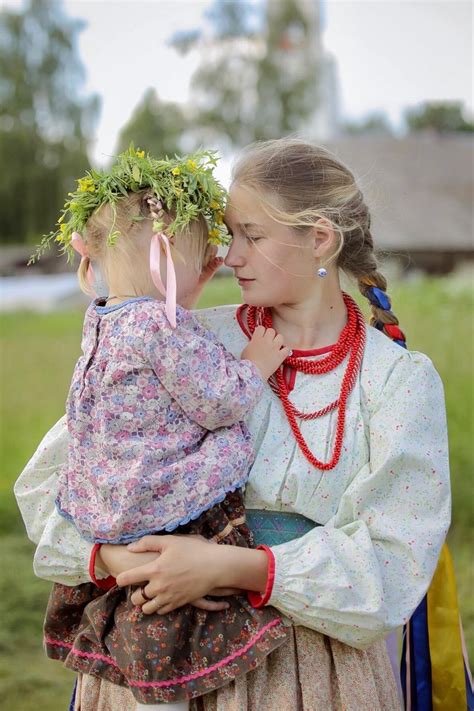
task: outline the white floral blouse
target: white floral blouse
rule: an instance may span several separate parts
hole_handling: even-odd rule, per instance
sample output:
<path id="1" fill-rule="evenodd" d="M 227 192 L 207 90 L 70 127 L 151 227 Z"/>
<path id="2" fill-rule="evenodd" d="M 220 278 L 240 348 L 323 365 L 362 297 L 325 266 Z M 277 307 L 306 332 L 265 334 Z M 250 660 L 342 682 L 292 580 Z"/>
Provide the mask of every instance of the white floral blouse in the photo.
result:
<path id="1" fill-rule="evenodd" d="M 325 472 L 313 469 L 301 452 L 292 433 L 279 399 L 268 386 L 247 423 L 258 451 L 245 492 L 247 508 L 300 513 L 321 525 L 300 538 L 272 548 L 276 563 L 275 581 L 269 602 L 297 624 L 311 628 L 362 649 L 406 621 L 427 591 L 450 521 L 450 491 L 446 419 L 442 383 L 429 358 L 421 353 L 406 351 L 377 330 L 367 326 L 367 339 L 361 372 L 348 401 L 342 454 L 335 469 Z M 47 434 L 16 483 L 15 491 L 30 539 L 38 544 L 33 567 L 39 577 L 72 585 L 87 581 L 91 547 L 55 509 L 58 469 L 65 460 L 67 449 L 67 433 L 63 417 Z M 345 363 L 324 376 L 286 374 L 293 387 L 290 398 L 299 410 L 313 411 L 336 399 Z M 237 320 L 235 305 L 197 311 L 198 318 L 213 331 L 231 353 L 238 357 L 248 340 Z M 328 461 L 332 452 L 336 412 L 327 416 L 300 424 L 304 436 L 317 458 Z M 294 351 L 295 355 L 318 358 L 322 351 Z M 98 577 L 107 575 L 96 570 Z"/>

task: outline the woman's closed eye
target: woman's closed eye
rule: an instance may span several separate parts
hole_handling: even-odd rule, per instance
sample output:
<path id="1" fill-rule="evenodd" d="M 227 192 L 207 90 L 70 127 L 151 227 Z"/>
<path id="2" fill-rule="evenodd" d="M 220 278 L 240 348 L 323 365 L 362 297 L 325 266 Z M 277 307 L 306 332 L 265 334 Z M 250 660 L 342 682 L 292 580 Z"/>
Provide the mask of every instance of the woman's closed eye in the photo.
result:
<path id="1" fill-rule="evenodd" d="M 264 238 L 263 237 L 262 235 L 253 235 L 245 233 L 243 234 L 244 238 L 249 242 L 254 243 Z"/>

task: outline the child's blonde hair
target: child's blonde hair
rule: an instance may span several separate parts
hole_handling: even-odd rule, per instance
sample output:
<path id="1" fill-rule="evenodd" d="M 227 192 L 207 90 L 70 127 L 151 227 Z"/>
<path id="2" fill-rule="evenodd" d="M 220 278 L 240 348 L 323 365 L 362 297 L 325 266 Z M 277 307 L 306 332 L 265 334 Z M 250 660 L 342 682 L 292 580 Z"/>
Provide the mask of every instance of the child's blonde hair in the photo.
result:
<path id="1" fill-rule="evenodd" d="M 130 192 L 127 197 L 120 198 L 115 205 L 115 213 L 110 204 L 106 203 L 100 206 L 87 221 L 84 237 L 87 245 L 89 257 L 81 261 L 78 271 L 78 278 L 81 290 L 90 295 L 92 289 L 87 277 L 88 269 L 91 261 L 97 262 L 104 278 L 108 284 L 113 272 L 117 270 L 128 275 L 130 283 L 135 283 L 138 289 L 146 289 L 152 286 L 151 276 L 146 269 L 137 281 L 135 257 L 143 239 L 149 242 L 152 233 L 151 226 L 153 219 L 148 201 L 153 196 L 149 189 L 137 192 Z M 207 262 L 210 254 L 210 246 L 208 242 L 208 227 L 204 216 L 200 216 L 189 224 L 187 229 L 178 233 L 171 241 L 171 251 L 174 260 L 179 259 L 189 264 L 199 273 Z M 112 232 L 120 233 L 113 244 L 108 244 L 107 237 Z M 165 226 L 171 215 L 165 212 L 164 220 Z M 143 229 L 147 220 L 150 227 L 149 231 Z"/>
<path id="2" fill-rule="evenodd" d="M 340 239 L 338 249 L 332 257 L 343 271 L 356 278 L 361 292 L 367 297 L 372 286 L 385 292 L 388 283 L 378 268 L 370 226 L 371 222 L 369 210 L 351 171 L 327 150 L 299 139 L 284 138 L 254 144 L 246 148 L 234 167 L 233 181 L 241 186 L 250 188 L 253 194 L 258 195 L 264 210 L 275 220 L 294 229 L 296 233 L 303 233 L 320 219 L 328 221 Z M 372 311 L 371 324 L 383 329 L 382 324 L 398 324 L 398 320 L 391 310 L 378 308 L 371 300 Z"/>

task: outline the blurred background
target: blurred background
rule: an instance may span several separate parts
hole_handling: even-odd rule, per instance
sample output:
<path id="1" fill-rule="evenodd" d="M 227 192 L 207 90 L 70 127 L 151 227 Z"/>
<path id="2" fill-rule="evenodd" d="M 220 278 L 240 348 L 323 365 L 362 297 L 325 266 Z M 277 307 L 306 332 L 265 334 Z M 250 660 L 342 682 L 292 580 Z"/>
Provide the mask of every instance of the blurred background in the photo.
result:
<path id="1" fill-rule="evenodd" d="M 232 163 L 240 148 L 255 140 L 295 134 L 327 146 L 354 170 L 373 212 L 373 232 L 387 274 L 394 307 L 412 349 L 427 352 L 440 372 L 445 385 L 450 436 L 454 515 L 450 539 L 458 580 L 460 605 L 470 654 L 474 658 L 473 545 L 473 344 L 474 260 L 473 211 L 472 3 L 445 1 L 325 0 L 133 0 L 4 0 L 0 2 L 0 200 L 1 447 L 0 512 L 1 550 L 0 613 L 0 705 L 6 709 L 58 711 L 67 708 L 73 676 L 42 655 L 41 627 L 49 586 L 31 573 L 33 546 L 28 542 L 12 493 L 12 485 L 44 434 L 62 414 L 73 367 L 79 353 L 82 318 L 87 301 L 78 288 L 73 266 L 53 251 L 27 269 L 28 258 L 43 234 L 51 231 L 67 193 L 89 166 L 105 166 L 131 142 L 156 155 L 187 151 L 203 146 L 220 151 L 218 175 L 228 188 Z M 240 291 L 224 267 L 203 295 L 199 306 L 240 302 Z"/>

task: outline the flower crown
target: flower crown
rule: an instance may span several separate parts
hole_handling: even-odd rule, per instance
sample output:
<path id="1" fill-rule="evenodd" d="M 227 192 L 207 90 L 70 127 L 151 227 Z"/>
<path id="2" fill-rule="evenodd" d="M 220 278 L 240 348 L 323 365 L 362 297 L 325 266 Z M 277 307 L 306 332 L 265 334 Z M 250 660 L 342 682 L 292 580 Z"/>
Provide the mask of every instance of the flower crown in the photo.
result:
<path id="1" fill-rule="evenodd" d="M 74 233 L 82 233 L 89 218 L 103 204 L 110 204 L 114 213 L 117 201 L 133 192 L 150 189 L 158 201 L 169 210 L 173 210 L 174 219 L 166 226 L 166 233 L 171 236 L 188 226 L 190 222 L 201 216 L 205 218 L 209 231 L 209 242 L 219 245 L 229 243 L 229 237 L 223 221 L 226 191 L 214 177 L 213 170 L 217 162 L 216 153 L 207 151 L 200 151 L 188 156 L 168 158 L 158 160 L 141 150 L 135 150 L 132 143 L 128 150 L 118 155 L 115 163 L 109 171 L 90 170 L 79 180 L 75 191 L 69 193 L 57 223 L 57 228 L 44 236 L 28 264 L 36 262 L 55 241 L 71 262 L 74 254 L 72 243 Z M 115 219 L 107 238 L 107 244 L 113 245 L 121 234 L 113 228 Z M 164 224 L 155 220 L 153 227 L 155 232 L 162 232 Z M 146 219 L 137 215 L 136 220 Z"/>

